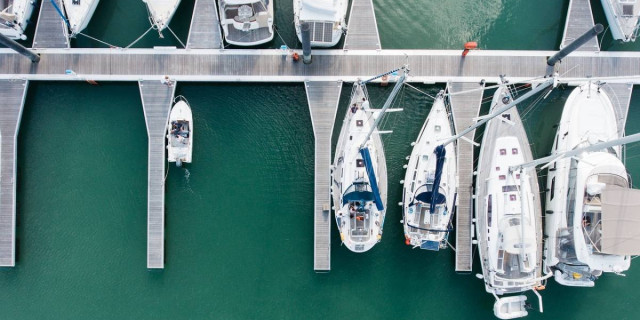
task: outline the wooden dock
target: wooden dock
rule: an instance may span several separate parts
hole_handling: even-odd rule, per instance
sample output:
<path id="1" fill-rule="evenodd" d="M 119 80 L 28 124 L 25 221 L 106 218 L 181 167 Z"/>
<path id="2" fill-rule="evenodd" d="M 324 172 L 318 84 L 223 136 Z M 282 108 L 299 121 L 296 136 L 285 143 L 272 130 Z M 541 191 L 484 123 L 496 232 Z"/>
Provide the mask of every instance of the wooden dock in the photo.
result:
<path id="1" fill-rule="evenodd" d="M 28 82 L 24 80 L 0 80 L 0 106 L 0 141 L 1 145 L 0 152 L 0 267 L 11 267 L 15 266 L 16 249 L 15 244 L 16 216 L 16 168 L 17 140 L 18 132 L 28 86 Z"/>
<path id="2" fill-rule="evenodd" d="M 342 81 L 331 81 L 329 82 L 305 82 L 305 86 L 315 139 L 315 167 L 314 192 L 315 196 L 314 203 L 314 271 L 319 272 L 328 272 L 331 268 L 330 258 L 331 254 L 331 224 L 332 220 L 330 183 L 331 179 L 331 139 L 342 86 Z"/>
<path id="3" fill-rule="evenodd" d="M 352 0 L 352 4 L 348 21 L 348 29 L 344 44 L 344 50 L 380 50 L 381 48 L 380 40 L 377 25 L 374 8 L 372 0 Z"/>
<path id="4" fill-rule="evenodd" d="M 478 82 L 484 79 L 488 82 L 498 82 L 500 74 L 507 75 L 512 82 L 540 77 L 547 73 L 546 60 L 555 51 L 533 51 L 481 50 L 470 53 L 466 58 L 462 58 L 459 50 L 317 50 L 314 54 L 312 64 L 294 63 L 285 57 L 280 49 L 187 50 L 183 49 L 112 49 L 75 48 L 38 50 L 42 58 L 38 64 L 8 49 L 0 49 L 0 79 L 25 79 L 30 80 L 77 81 L 87 78 L 99 81 L 123 81 L 156 80 L 168 73 L 178 81 L 255 82 L 354 81 L 408 64 L 412 70 L 408 82 Z M 640 82 L 640 52 L 576 52 L 563 59 L 555 68 L 563 77 L 563 81 L 571 81 L 577 78 L 618 76 L 635 77 L 624 82 Z M 74 70 L 78 76 L 65 75 L 64 69 Z"/>
<path id="5" fill-rule="evenodd" d="M 223 49 L 223 44 L 222 35 L 217 7 L 216 0 L 196 0 L 187 43 L 187 49 Z"/>
<path id="6" fill-rule="evenodd" d="M 155 81 L 140 81 L 139 84 L 148 135 L 148 200 L 147 269 L 164 269 L 164 194 L 165 186 L 166 142 L 167 124 L 175 90 L 175 83 L 171 86 L 164 84 L 159 79 Z"/>
<path id="7" fill-rule="evenodd" d="M 623 136 L 625 133 L 625 127 L 630 103 L 633 89 L 633 85 L 624 83 L 617 83 L 611 84 L 607 83 L 602 86 L 602 90 L 607 93 L 608 97 L 610 98 L 613 105 L 617 121 L 618 128 L 618 132 L 619 136 Z"/>
<path id="8" fill-rule="evenodd" d="M 65 23 L 53 5 L 49 0 L 43 0 L 41 3 L 41 7 L 34 37 L 33 46 L 34 49 L 52 48 L 69 48 L 70 46 L 68 35 L 68 29 Z M 58 7 L 62 9 L 62 0 L 56 0 Z"/>
<path id="9" fill-rule="evenodd" d="M 457 151 L 458 159 L 457 163 L 458 173 L 457 203 L 456 206 L 456 252 L 455 271 L 465 273 L 471 272 L 473 259 L 472 237 L 473 233 L 472 229 L 473 203 L 473 169 L 474 163 L 473 158 L 474 152 L 474 148 L 473 144 L 460 138 L 457 143 Z M 450 102 L 453 115 L 456 133 L 469 127 L 474 123 L 473 119 L 478 117 L 483 95 L 483 90 L 476 90 L 476 91 L 450 96 Z M 484 84 L 472 83 L 449 83 L 448 88 L 449 93 L 454 93 L 483 88 Z M 475 130 L 464 136 L 468 140 L 473 141 Z"/>
<path id="10" fill-rule="evenodd" d="M 594 20 L 589 0 L 570 0 L 565 26 L 561 44 L 560 45 L 561 49 L 583 34 L 594 26 Z M 600 50 L 597 36 L 576 50 L 580 51 L 598 51 Z"/>

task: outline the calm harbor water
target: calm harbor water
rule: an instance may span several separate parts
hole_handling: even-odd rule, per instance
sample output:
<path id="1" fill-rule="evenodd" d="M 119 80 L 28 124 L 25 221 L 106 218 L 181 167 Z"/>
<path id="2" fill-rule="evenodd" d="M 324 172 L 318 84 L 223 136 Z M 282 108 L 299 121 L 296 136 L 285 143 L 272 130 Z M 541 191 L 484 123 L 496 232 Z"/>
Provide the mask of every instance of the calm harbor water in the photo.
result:
<path id="1" fill-rule="evenodd" d="M 405 87 L 397 102 L 405 111 L 388 115 L 382 126 L 395 132 L 384 137 L 389 175 L 389 207 L 383 241 L 366 254 L 354 254 L 341 247 L 335 226 L 332 233 L 332 271 L 326 275 L 313 273 L 313 132 L 302 84 L 237 84 L 179 83 L 176 92 L 188 98 L 194 113 L 195 139 L 193 163 L 182 168 L 170 167 L 166 182 L 166 269 L 158 272 L 146 271 L 146 191 L 147 135 L 137 84 L 101 82 L 97 87 L 84 83 L 33 82 L 30 86 L 20 130 L 18 157 L 18 259 L 16 268 L 0 270 L 0 319 L 160 319 L 191 318 L 248 319 L 364 319 L 449 319 L 492 318 L 493 298 L 475 276 L 455 274 L 453 251 L 428 252 L 411 249 L 403 244 L 400 207 L 402 167 L 431 105 L 431 98 Z M 374 0 L 383 48 L 459 48 L 466 41 L 476 40 L 483 49 L 556 49 L 561 38 L 568 1 Z M 640 268 L 634 263 L 626 278 L 605 274 L 592 289 L 561 287 L 551 280 L 543 293 L 545 314 L 531 311 L 530 318 L 591 318 L 632 319 L 638 311 L 636 289 L 640 284 Z M 114 0 L 102 1 L 86 33 L 118 46 L 127 46 L 149 27 L 142 1 Z M 548 154 L 561 110 L 571 90 L 560 88 L 538 105 L 519 105 L 536 156 Z M 291 1 L 276 0 L 276 23 L 285 42 L 295 48 Z M 184 0 L 170 27 L 185 42 L 194 0 Z M 640 91 L 635 89 L 626 132 L 640 132 Z M 635 180 L 640 179 L 640 147 L 632 144 L 627 149 L 627 166 Z M 135 46 L 180 45 L 168 32 L 161 40 L 152 31 Z M 350 91 L 350 84 L 344 84 L 333 140 L 337 138 Z M 640 50 L 639 43 L 620 45 L 606 34 L 602 40 L 604 50 Z M 381 105 L 391 89 L 371 85 L 369 91 L 374 105 Z M 599 1 L 592 1 L 596 21 L 606 24 Z M 76 47 L 101 47 L 95 42 L 82 37 L 73 42 Z M 434 96 L 443 87 L 438 85 L 423 85 L 418 88 Z M 278 38 L 265 47 L 279 47 L 283 42 Z M 535 296 L 529 294 L 529 301 L 536 306 Z"/>

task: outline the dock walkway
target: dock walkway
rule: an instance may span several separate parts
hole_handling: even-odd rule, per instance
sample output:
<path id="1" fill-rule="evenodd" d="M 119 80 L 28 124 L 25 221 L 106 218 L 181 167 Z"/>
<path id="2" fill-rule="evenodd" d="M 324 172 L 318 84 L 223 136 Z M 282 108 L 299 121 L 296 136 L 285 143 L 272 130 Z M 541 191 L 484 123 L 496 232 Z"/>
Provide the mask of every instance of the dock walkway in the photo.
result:
<path id="1" fill-rule="evenodd" d="M 473 191 L 473 164 L 474 148 L 473 144 L 460 138 L 457 143 L 457 149 L 458 161 L 457 165 L 458 171 L 458 180 L 456 214 L 456 227 L 455 231 L 456 237 L 455 271 L 466 273 L 471 272 L 473 259 L 472 240 L 473 230 L 472 232 L 473 201 L 472 197 Z M 483 90 L 476 90 L 476 91 L 450 96 L 450 102 L 454 120 L 456 132 L 459 132 L 473 125 L 474 121 L 473 119 L 478 117 L 483 95 Z M 484 86 L 477 83 L 449 83 L 449 93 L 454 93 L 483 88 Z M 475 130 L 463 136 L 473 142 Z"/>
<path id="2" fill-rule="evenodd" d="M 332 219 L 330 182 L 331 178 L 331 148 L 332 134 L 342 86 L 342 81 L 331 81 L 329 82 L 306 82 L 305 86 L 315 139 L 315 167 L 314 192 L 315 196 L 314 205 L 314 271 L 319 272 L 330 272 L 331 234 L 331 223 Z"/>
<path id="3" fill-rule="evenodd" d="M 52 48 L 69 48 L 70 46 L 68 35 L 68 29 L 63 20 L 50 0 L 42 0 L 39 16 L 33 43 L 33 49 Z M 62 8 L 62 0 L 56 0 L 59 8 Z"/>
<path id="4" fill-rule="evenodd" d="M 589 0 L 570 0 L 565 26 L 563 36 L 560 47 L 561 49 L 583 34 L 594 26 L 594 21 Z M 576 50 L 581 51 L 598 51 L 600 50 L 597 36 Z"/>
<path id="5" fill-rule="evenodd" d="M 23 80 L 0 80 L 0 109 L 0 141 L 1 145 L 0 152 L 0 267 L 11 267 L 15 266 L 15 256 L 16 202 L 16 169 L 17 139 L 21 117 L 23 109 L 28 86 L 28 82 Z"/>
<path id="6" fill-rule="evenodd" d="M 166 150 L 166 142 L 167 125 L 176 85 L 169 86 L 158 81 L 140 81 L 139 85 L 142 101 L 148 135 L 148 200 L 147 269 L 164 269 L 164 205 Z"/>
<path id="7" fill-rule="evenodd" d="M 381 48 L 380 39 L 378 31 L 374 8 L 372 0 L 352 0 L 352 3 L 348 23 L 348 29 L 344 44 L 344 50 L 351 50 L 360 49 L 365 50 L 380 50 Z"/>
<path id="8" fill-rule="evenodd" d="M 219 49 L 223 48 L 223 43 L 217 7 L 216 0 L 196 0 L 187 43 L 187 49 Z"/>
<path id="9" fill-rule="evenodd" d="M 167 74 L 179 81 L 254 82 L 355 81 L 359 78 L 363 79 L 387 70 L 391 70 L 408 63 L 412 71 L 408 82 L 480 82 L 483 78 L 488 82 L 500 82 L 499 74 L 507 75 L 512 82 L 544 76 L 547 72 L 546 60 L 555 51 L 529 51 L 485 50 L 472 52 L 466 58 L 462 58 L 459 50 L 316 50 L 312 64 L 293 63 L 278 49 L 189 50 L 181 49 L 164 50 L 156 49 L 73 49 L 38 50 L 42 57 L 38 64 L 8 49 L 0 49 L 0 79 L 55 80 L 55 81 L 92 79 L 96 81 L 123 81 L 156 80 Z M 575 52 L 562 60 L 555 68 L 563 77 L 563 81 L 570 81 L 575 78 L 621 76 L 636 77 L 628 81 L 640 82 L 640 52 Z M 66 75 L 64 69 L 73 69 L 77 75 Z"/>

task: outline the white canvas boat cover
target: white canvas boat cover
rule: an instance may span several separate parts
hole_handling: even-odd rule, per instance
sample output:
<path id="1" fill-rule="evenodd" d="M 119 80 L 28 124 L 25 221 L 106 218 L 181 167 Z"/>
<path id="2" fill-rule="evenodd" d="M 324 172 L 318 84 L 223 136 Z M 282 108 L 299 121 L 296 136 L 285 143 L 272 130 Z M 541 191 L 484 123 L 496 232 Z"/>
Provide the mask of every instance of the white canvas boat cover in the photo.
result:
<path id="1" fill-rule="evenodd" d="M 602 221 L 601 252 L 606 254 L 623 255 L 640 255 L 640 190 L 608 185 L 604 190 L 602 194 Z"/>
<path id="2" fill-rule="evenodd" d="M 303 9 L 301 10 L 300 19 L 307 21 L 335 21 L 337 13 L 337 4 L 335 0 L 302 0 L 302 5 Z"/>

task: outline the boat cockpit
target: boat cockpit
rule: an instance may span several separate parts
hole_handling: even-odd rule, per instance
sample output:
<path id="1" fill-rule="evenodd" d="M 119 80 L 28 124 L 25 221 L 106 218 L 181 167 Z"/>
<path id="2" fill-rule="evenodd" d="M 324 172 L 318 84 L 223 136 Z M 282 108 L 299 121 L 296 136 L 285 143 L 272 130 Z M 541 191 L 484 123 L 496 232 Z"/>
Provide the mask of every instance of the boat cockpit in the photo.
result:
<path id="1" fill-rule="evenodd" d="M 375 208 L 374 196 L 369 184 L 365 182 L 354 182 L 347 190 L 343 196 L 343 206 L 347 206 L 348 210 L 350 225 L 349 233 L 353 241 L 367 241 L 373 234 L 373 229 L 371 229 L 372 213 L 372 208 Z M 375 223 L 380 224 L 377 220 Z"/>
<path id="2" fill-rule="evenodd" d="M 185 120 L 175 120 L 171 122 L 171 126 L 170 139 L 172 147 L 183 147 L 188 145 L 189 141 L 190 132 L 189 131 L 189 122 Z"/>

